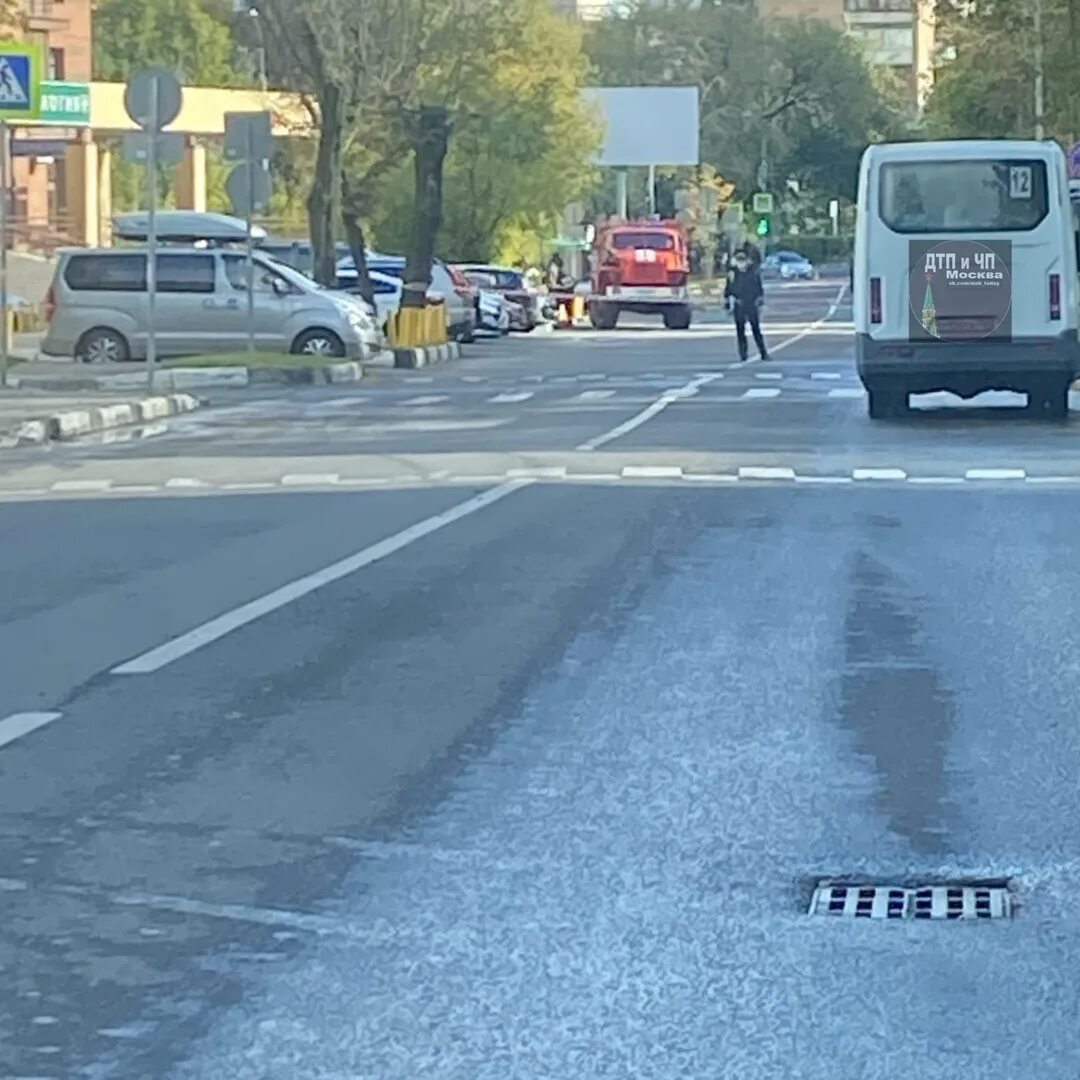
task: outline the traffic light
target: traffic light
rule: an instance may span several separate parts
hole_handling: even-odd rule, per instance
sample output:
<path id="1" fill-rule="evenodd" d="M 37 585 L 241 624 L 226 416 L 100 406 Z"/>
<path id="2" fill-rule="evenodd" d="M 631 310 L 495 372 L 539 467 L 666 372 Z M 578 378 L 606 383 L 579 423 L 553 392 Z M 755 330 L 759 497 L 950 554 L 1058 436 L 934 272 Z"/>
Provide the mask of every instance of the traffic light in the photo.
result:
<path id="1" fill-rule="evenodd" d="M 759 237 L 765 237 L 770 234 L 771 226 L 770 218 L 767 216 L 762 216 L 758 222 L 756 232 Z"/>

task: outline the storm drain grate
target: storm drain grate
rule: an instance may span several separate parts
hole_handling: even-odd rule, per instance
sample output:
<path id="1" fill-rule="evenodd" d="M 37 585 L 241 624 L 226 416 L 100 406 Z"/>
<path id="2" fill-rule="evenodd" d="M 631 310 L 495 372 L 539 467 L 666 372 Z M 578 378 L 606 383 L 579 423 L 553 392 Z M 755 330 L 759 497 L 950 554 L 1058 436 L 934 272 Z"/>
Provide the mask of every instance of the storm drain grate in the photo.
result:
<path id="1" fill-rule="evenodd" d="M 943 885 L 912 887 L 879 885 L 839 884 L 824 881 L 815 888 L 808 914 L 878 919 L 917 919 L 960 920 L 1006 918 L 1011 916 L 1011 898 L 1007 887 L 999 885 Z"/>

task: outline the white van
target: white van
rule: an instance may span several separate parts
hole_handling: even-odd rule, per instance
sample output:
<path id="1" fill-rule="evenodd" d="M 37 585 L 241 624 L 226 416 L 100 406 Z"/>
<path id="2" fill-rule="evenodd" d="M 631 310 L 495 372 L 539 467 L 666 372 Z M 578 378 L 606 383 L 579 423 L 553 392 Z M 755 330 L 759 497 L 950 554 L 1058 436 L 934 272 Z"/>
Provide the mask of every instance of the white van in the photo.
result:
<path id="1" fill-rule="evenodd" d="M 1028 393 L 1028 409 L 1045 416 L 1067 416 L 1069 386 L 1080 370 L 1077 329 L 1080 287 L 1078 282 L 1076 218 L 1071 204 L 1065 155 L 1052 141 L 964 140 L 873 145 L 864 154 L 860 168 L 854 270 L 852 285 L 858 371 L 869 396 L 870 417 L 883 418 L 905 412 L 909 394 L 945 390 L 970 398 L 986 390 L 1005 389 Z"/>

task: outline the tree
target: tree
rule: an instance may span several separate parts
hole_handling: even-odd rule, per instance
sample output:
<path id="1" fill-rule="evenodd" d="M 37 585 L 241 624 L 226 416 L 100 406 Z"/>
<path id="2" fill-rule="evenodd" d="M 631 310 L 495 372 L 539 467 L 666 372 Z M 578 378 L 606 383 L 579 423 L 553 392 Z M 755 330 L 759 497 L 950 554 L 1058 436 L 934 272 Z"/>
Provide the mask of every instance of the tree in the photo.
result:
<path id="1" fill-rule="evenodd" d="M 902 128 L 905 120 L 896 100 L 874 78 L 852 39 L 822 21 L 802 19 L 760 20 L 750 5 L 676 3 L 664 6 L 642 5 L 629 17 L 594 29 L 587 44 L 598 81 L 611 85 L 697 84 L 700 92 L 702 160 L 735 183 L 744 197 L 755 187 L 762 159 L 770 166 L 770 187 L 790 178 L 838 194 L 853 194 L 857 159 L 867 142 Z"/>
<path id="2" fill-rule="evenodd" d="M 940 37 L 946 55 L 954 57 L 940 66 L 927 108 L 927 121 L 931 131 L 940 137 L 1032 137 L 1035 130 L 1035 0 L 982 0 L 971 6 L 940 2 Z M 1045 105 L 1044 120 L 1047 134 L 1071 143 L 1080 133 L 1080 94 L 1075 75 L 1080 58 L 1080 0 L 1042 0 L 1042 40 L 1044 56 Z"/>
<path id="3" fill-rule="evenodd" d="M 581 92 L 588 74 L 580 23 L 557 16 L 548 0 L 506 0 L 489 10 L 478 35 L 488 46 L 482 50 L 445 39 L 442 46 L 465 53 L 453 85 L 444 85 L 427 75 L 426 92 L 450 105 L 454 128 L 445 168 L 443 221 L 438 244 L 444 256 L 455 261 L 485 261 L 495 257 L 512 234 L 515 248 L 538 246 L 539 237 L 549 238 L 553 224 L 565 206 L 579 198 L 595 180 L 590 160 L 602 134 L 582 105 Z M 402 162 L 383 176 L 373 223 L 379 243 L 395 247 L 407 244 L 415 226 L 415 187 L 409 166 Z M 436 70 L 450 70 L 447 64 L 438 65 L 432 56 Z"/>

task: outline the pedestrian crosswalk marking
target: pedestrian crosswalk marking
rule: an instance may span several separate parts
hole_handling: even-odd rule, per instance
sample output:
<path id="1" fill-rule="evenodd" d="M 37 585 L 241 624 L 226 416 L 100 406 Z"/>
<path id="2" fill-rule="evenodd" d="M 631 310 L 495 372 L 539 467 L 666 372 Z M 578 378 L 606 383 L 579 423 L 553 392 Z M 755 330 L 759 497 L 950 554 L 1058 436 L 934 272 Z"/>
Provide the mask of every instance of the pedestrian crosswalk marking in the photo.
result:
<path id="1" fill-rule="evenodd" d="M 0 105 L 29 105 L 29 96 L 27 90 L 22 84 L 7 57 L 0 56 Z"/>

